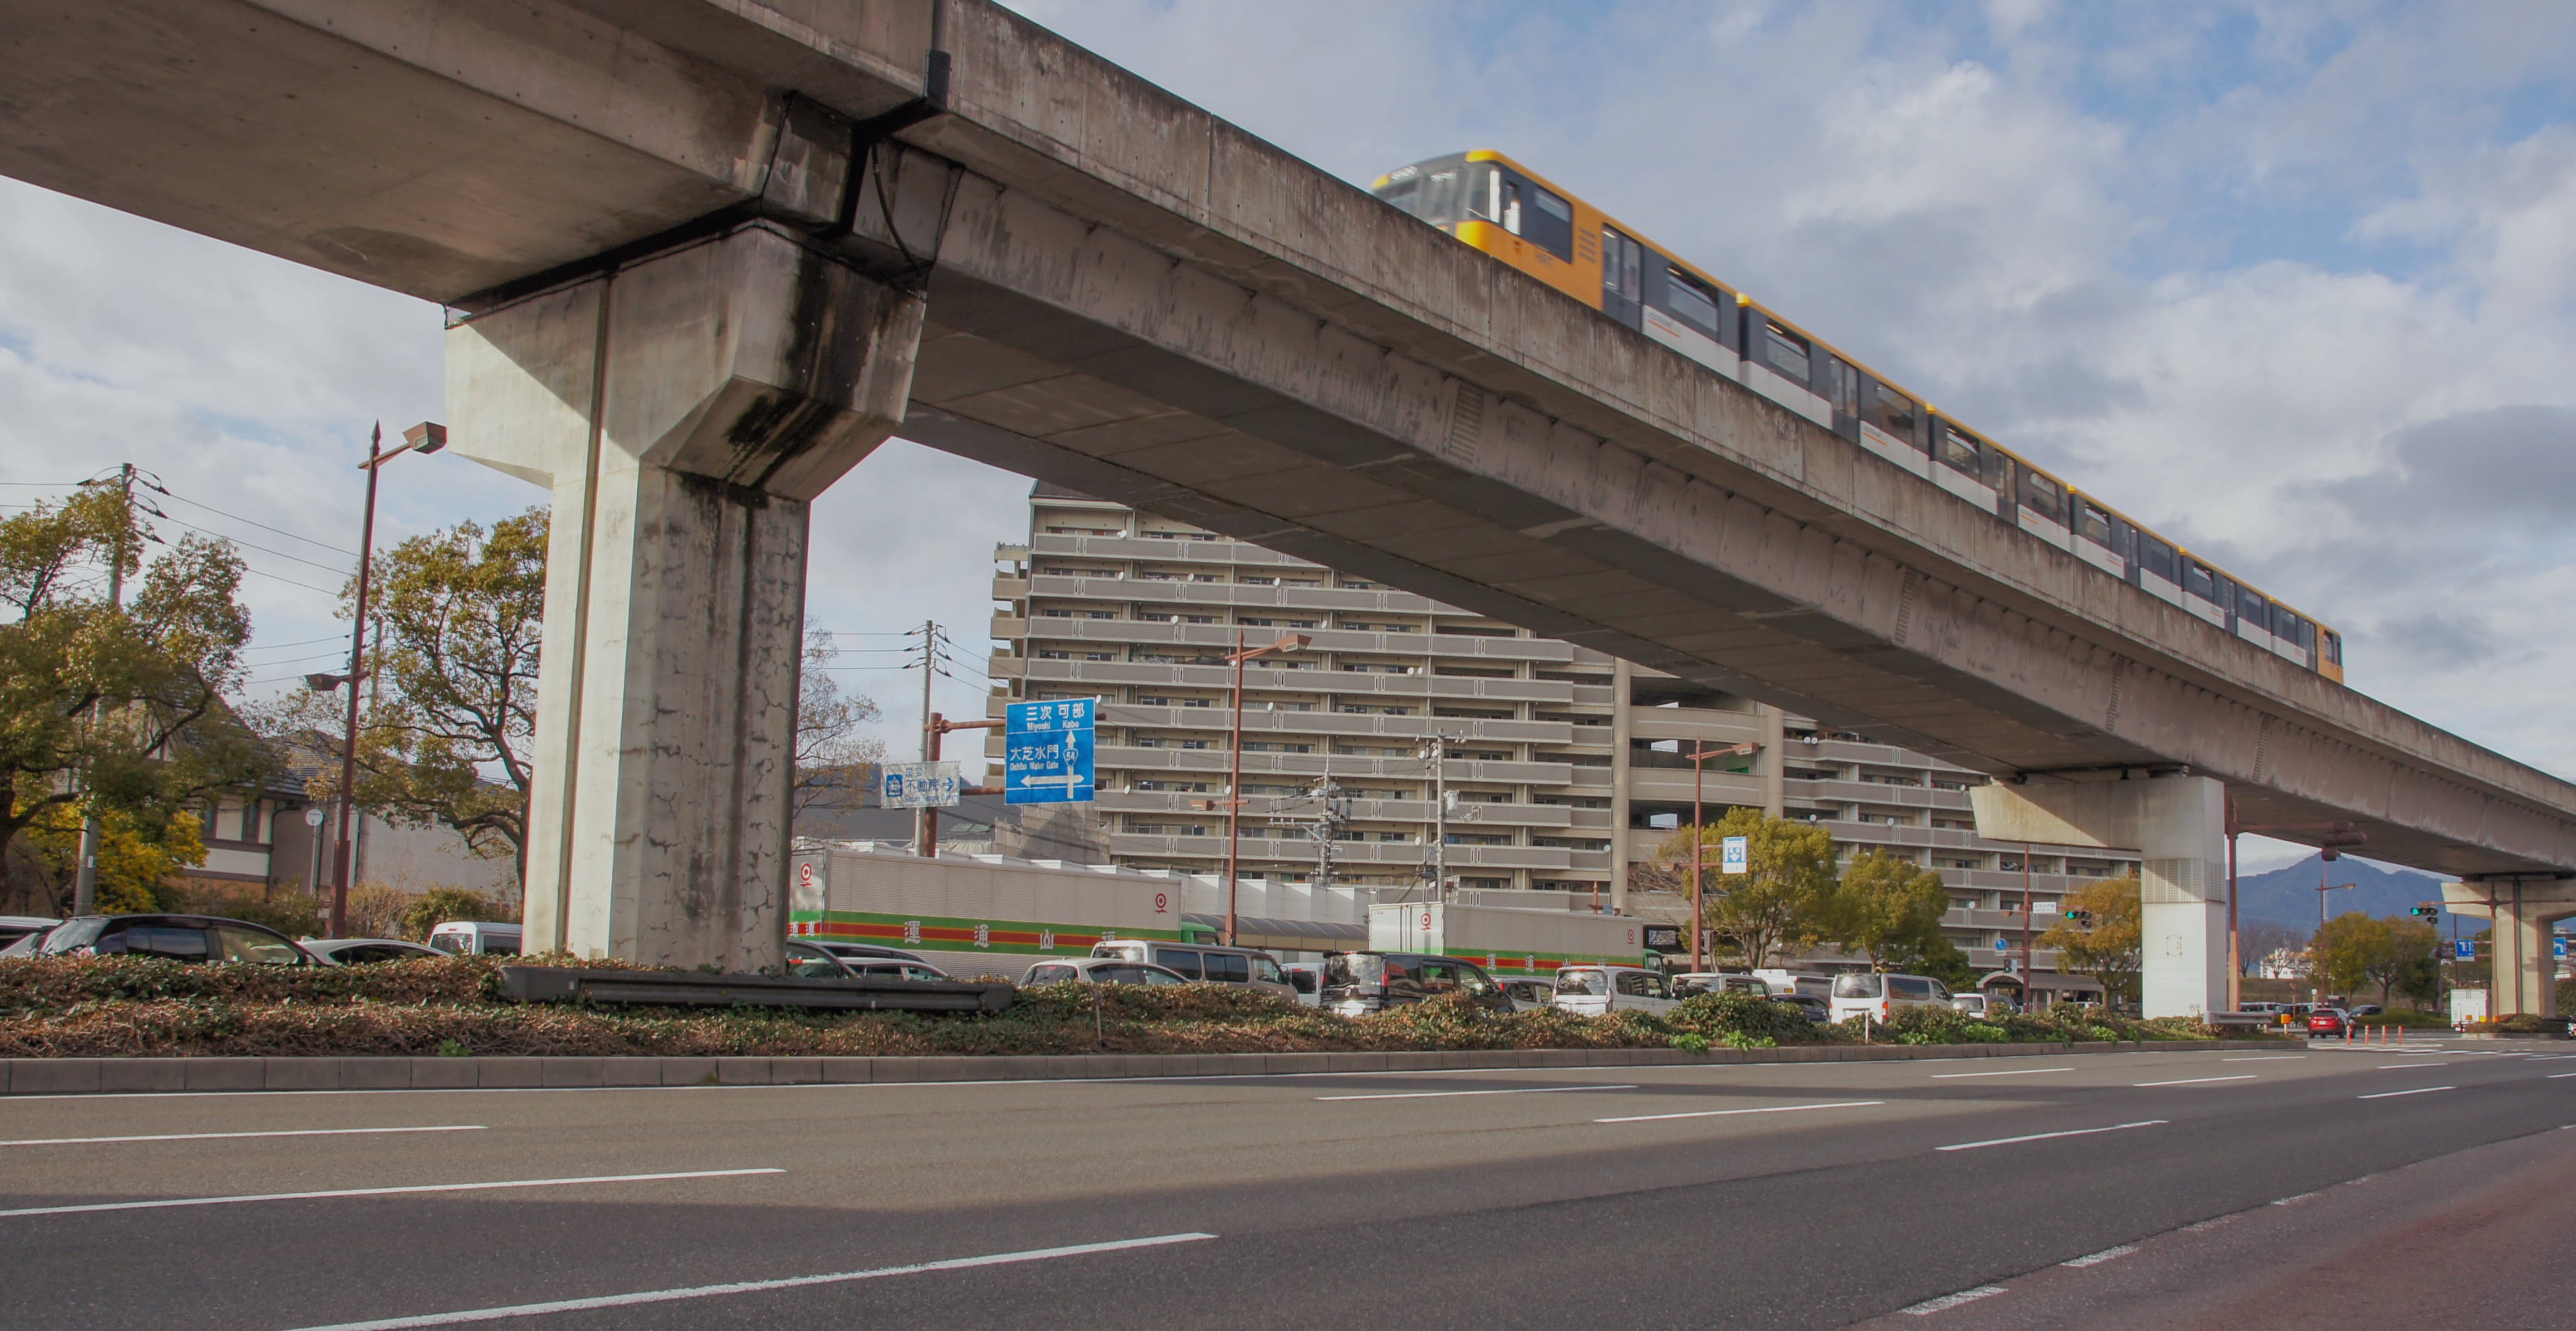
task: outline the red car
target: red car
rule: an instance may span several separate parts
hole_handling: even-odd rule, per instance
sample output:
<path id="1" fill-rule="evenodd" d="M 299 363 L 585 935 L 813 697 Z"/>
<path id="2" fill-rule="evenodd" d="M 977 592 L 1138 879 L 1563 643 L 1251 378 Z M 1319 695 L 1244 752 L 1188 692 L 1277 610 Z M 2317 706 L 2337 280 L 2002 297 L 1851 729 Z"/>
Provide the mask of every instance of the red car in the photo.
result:
<path id="1" fill-rule="evenodd" d="M 2347 1034 L 2350 1022 L 2345 1010 L 2338 1008 L 2318 1008 L 2310 1015 L 2307 1022 L 2307 1029 L 2310 1036 L 2340 1037 Z"/>

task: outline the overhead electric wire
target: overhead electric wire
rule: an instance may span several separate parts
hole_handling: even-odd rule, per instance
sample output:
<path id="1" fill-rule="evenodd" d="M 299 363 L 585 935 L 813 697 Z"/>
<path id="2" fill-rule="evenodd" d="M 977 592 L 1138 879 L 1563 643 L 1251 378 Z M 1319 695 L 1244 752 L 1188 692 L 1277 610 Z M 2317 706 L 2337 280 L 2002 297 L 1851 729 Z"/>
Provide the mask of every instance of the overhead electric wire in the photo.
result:
<path id="1" fill-rule="evenodd" d="M 298 587 L 336 598 L 342 594 L 338 591 L 317 587 L 263 571 L 246 563 L 243 565 L 245 571 L 271 580 Z"/>
<path id="2" fill-rule="evenodd" d="M 166 496 L 233 520 L 241 522 L 354 558 L 357 552 L 232 513 L 186 496 L 181 495 L 155 484 L 153 489 Z"/>
<path id="3" fill-rule="evenodd" d="M 242 548 L 285 559 L 323 571 L 350 575 L 351 571 L 247 542 L 228 534 L 196 526 L 185 521 L 160 514 L 155 514 L 179 526 L 238 546 Z"/>

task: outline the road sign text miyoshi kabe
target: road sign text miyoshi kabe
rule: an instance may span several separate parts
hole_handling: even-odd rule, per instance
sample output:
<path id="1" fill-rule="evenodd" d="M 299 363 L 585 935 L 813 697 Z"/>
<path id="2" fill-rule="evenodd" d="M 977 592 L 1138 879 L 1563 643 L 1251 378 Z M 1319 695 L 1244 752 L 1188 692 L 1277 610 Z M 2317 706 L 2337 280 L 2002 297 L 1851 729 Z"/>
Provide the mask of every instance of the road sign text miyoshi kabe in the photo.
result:
<path id="1" fill-rule="evenodd" d="M 1008 805 L 1093 801 L 1094 797 L 1097 699 L 1073 699 L 1009 704 L 1006 710 L 1005 798 Z"/>

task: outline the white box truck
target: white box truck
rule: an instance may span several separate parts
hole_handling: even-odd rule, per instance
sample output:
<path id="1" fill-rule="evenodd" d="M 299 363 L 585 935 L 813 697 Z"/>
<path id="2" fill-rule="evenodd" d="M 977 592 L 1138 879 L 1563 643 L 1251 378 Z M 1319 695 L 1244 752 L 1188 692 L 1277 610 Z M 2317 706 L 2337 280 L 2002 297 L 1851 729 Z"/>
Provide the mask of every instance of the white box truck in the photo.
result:
<path id="1" fill-rule="evenodd" d="M 1477 963 L 1497 979 L 1552 975 L 1561 966 L 1575 964 L 1647 964 L 1643 919 L 1594 913 L 1434 902 L 1430 903 L 1381 903 L 1370 906 L 1370 950 L 1448 955 Z"/>

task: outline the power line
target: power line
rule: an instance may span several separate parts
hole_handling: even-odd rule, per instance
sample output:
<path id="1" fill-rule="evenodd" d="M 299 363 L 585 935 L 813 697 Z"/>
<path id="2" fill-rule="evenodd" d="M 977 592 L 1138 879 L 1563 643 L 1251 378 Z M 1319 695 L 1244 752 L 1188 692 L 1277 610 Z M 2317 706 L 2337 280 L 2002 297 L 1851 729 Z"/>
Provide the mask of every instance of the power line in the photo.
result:
<path id="1" fill-rule="evenodd" d="M 274 557 L 284 558 L 322 571 L 347 574 L 349 570 L 321 563 L 247 542 L 228 534 L 199 527 L 182 520 L 156 513 L 160 517 L 186 529 Z"/>
<path id="2" fill-rule="evenodd" d="M 270 580 L 284 583 L 336 598 L 342 594 L 338 591 L 317 587 L 277 575 L 268 573 L 246 563 L 243 565 L 245 571 Z"/>
<path id="3" fill-rule="evenodd" d="M 236 521 L 242 522 L 328 550 L 355 558 L 357 552 L 350 550 L 234 514 L 186 496 L 179 495 L 159 485 L 153 485 L 153 489 L 166 496 Z"/>

